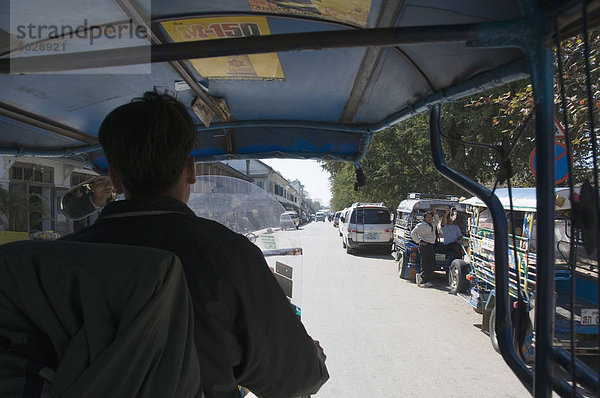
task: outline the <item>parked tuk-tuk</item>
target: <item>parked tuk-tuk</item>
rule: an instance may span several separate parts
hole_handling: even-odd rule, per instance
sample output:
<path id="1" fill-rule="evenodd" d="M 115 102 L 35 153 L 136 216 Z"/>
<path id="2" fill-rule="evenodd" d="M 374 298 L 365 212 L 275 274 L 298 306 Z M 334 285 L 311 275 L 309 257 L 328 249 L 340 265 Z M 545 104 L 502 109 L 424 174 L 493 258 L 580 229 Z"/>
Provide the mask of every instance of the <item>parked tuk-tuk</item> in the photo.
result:
<path id="1" fill-rule="evenodd" d="M 570 321 L 572 312 L 575 328 L 575 349 L 578 354 L 598 353 L 598 265 L 581 245 L 579 232 L 571 236 L 569 189 L 557 189 L 555 193 L 556 214 L 554 235 L 556 244 L 555 251 L 556 275 L 555 298 L 555 325 L 554 344 L 570 348 Z M 479 312 L 483 314 L 482 329 L 489 332 L 494 348 L 498 349 L 494 326 L 496 293 L 495 286 L 494 233 L 490 211 L 480 199 L 474 197 L 464 201 L 468 214 L 468 257 L 452 261 L 450 269 L 450 289 L 452 293 L 459 294 Z M 522 356 L 526 359 L 533 359 L 533 323 L 535 290 L 538 266 L 536 252 L 538 246 L 536 220 L 537 206 L 535 188 L 512 188 L 512 204 L 507 189 L 499 189 L 495 192 L 506 211 L 509 227 L 509 270 L 510 280 L 509 289 L 514 308 L 523 303 L 530 318 L 526 325 L 527 334 L 520 346 Z M 568 304 L 571 292 L 571 278 L 575 278 L 575 303 L 573 308 Z M 574 264 L 568 263 L 571 246 L 576 251 Z M 520 302 L 519 295 L 524 299 Z"/>
<path id="2" fill-rule="evenodd" d="M 466 236 L 466 225 L 467 217 L 464 204 L 459 202 L 459 198 L 449 195 L 440 195 L 417 193 L 409 193 L 406 199 L 400 202 L 396 211 L 394 230 L 393 256 L 398 263 L 398 276 L 402 279 L 415 280 L 415 275 L 420 272 L 420 262 L 419 245 L 412 240 L 410 234 L 412 230 L 423 218 L 426 211 L 433 211 L 438 214 L 438 218 L 444 215 L 446 209 L 453 208 L 457 210 L 456 224 L 460 227 L 463 237 Z M 448 272 L 451 263 L 456 257 L 452 251 L 447 253 L 436 253 L 436 270 L 442 270 Z"/>

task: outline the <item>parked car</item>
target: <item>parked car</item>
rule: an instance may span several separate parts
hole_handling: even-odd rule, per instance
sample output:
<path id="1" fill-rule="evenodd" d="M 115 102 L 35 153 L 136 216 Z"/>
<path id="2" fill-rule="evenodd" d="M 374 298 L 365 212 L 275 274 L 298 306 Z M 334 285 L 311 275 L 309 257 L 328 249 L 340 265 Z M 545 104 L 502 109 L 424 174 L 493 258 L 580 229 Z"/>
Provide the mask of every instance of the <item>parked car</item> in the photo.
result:
<path id="1" fill-rule="evenodd" d="M 333 226 L 334 228 L 338 228 L 339 224 L 340 214 L 341 216 L 341 211 L 336 211 L 333 218 Z"/>
<path id="2" fill-rule="evenodd" d="M 412 230 L 423 218 L 425 212 L 430 211 L 443 215 L 446 209 L 453 207 L 457 209 L 457 216 L 456 223 L 461 230 L 463 237 L 466 237 L 466 227 L 467 221 L 466 206 L 460 203 L 458 198 L 448 195 L 438 195 L 415 193 L 410 193 L 407 198 L 399 203 L 396 213 L 394 233 L 393 255 L 398 262 L 398 276 L 402 279 L 407 279 L 415 281 L 415 274 L 421 271 L 420 256 L 418 251 L 419 245 L 412 240 L 410 234 Z M 452 262 L 457 257 L 452 253 L 436 253 L 436 270 L 448 271 Z"/>
<path id="3" fill-rule="evenodd" d="M 294 229 L 298 229 L 300 222 L 300 220 L 298 216 L 295 211 L 287 211 L 283 213 L 282 213 L 280 217 L 280 230 Z"/>
<path id="4" fill-rule="evenodd" d="M 393 227 L 389 210 L 383 203 L 354 203 L 346 212 L 344 216 L 340 218 L 340 222 L 344 224 L 342 228 L 342 244 L 347 253 L 351 253 L 355 250 L 361 248 L 380 248 L 386 251 L 391 250 L 393 239 L 392 233 Z"/>

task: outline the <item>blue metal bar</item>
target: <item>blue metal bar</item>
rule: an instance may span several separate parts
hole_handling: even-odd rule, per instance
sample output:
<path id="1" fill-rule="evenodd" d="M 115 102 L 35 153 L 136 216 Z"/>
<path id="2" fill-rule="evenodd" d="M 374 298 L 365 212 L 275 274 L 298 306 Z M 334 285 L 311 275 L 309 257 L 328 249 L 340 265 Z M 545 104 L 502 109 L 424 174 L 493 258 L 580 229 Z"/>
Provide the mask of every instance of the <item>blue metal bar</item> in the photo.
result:
<path id="1" fill-rule="evenodd" d="M 533 374 L 525 365 L 518 355 L 513 345 L 512 332 L 512 324 L 510 316 L 508 256 L 508 225 L 505 211 L 499 199 L 490 190 L 446 165 L 441 139 L 441 130 L 440 126 L 441 106 L 435 106 L 430 113 L 430 139 L 433 162 L 436 168 L 442 175 L 483 201 L 488 208 L 492 216 L 494 228 L 494 248 L 496 303 L 496 330 L 500 351 L 505 361 L 528 390 L 532 392 L 533 382 Z"/>
<path id="2" fill-rule="evenodd" d="M 506 44 L 505 38 L 514 39 L 519 36 L 528 35 L 529 26 L 524 19 L 457 25 L 443 25 L 363 29 L 349 29 L 330 31 L 295 33 L 187 42 L 172 43 L 71 53 L 23 57 L 9 57 L 0 59 L 0 74 L 15 73 L 34 73 L 64 71 L 113 66 L 120 66 L 153 63 L 236 55 L 291 51 L 360 47 L 386 47 L 407 44 L 442 43 L 447 42 L 472 42 L 491 46 L 495 45 L 490 38 Z"/>
<path id="3" fill-rule="evenodd" d="M 96 145 L 83 146 L 71 148 L 47 149 L 31 149 L 7 147 L 0 147 L 0 155 L 5 156 L 29 156 L 52 157 L 66 157 L 74 155 L 84 154 L 94 152 L 102 149 L 100 145 L 96 143 Z"/>
<path id="4" fill-rule="evenodd" d="M 553 55 L 551 38 L 551 29 L 553 24 L 541 10 L 538 1 L 522 0 L 521 5 L 536 32 L 535 36 L 525 39 L 524 46 L 529 59 L 535 107 L 536 137 L 536 168 L 538 171 L 536 179 L 537 221 L 537 266 L 536 289 L 535 332 L 534 397 L 550 397 L 552 392 L 553 378 L 553 349 L 555 272 L 554 243 L 554 222 L 555 214 L 554 191 L 555 168 L 554 157 L 554 104 Z"/>
<path id="5" fill-rule="evenodd" d="M 359 134 L 365 142 L 359 153 L 350 158 L 343 160 L 354 160 L 361 159 L 365 154 L 372 139 L 373 133 L 365 126 L 351 126 L 317 122 L 289 121 L 254 121 L 240 122 L 220 123 L 212 124 L 210 127 L 198 126 L 198 132 L 216 131 L 233 128 L 268 127 L 287 128 L 298 128 L 330 131 L 334 131 L 351 134 Z M 0 147 L 0 155 L 17 156 L 27 156 L 56 157 L 85 154 L 103 149 L 99 144 L 69 148 L 59 148 L 55 149 L 41 148 L 24 148 Z M 320 158 L 324 158 L 327 156 L 318 156 L 314 153 L 307 156 L 303 154 L 298 154 L 297 159 Z M 226 154 L 219 157 L 219 160 L 227 159 L 230 154 Z M 333 154 L 330 160 L 339 160 Z M 275 157 L 285 157 L 283 152 Z M 245 154 L 240 154 L 235 158 L 241 158 Z M 216 160 L 212 156 L 211 158 L 207 160 Z M 257 155 L 253 153 L 249 155 Z"/>
<path id="6" fill-rule="evenodd" d="M 600 381 L 598 374 L 578 359 L 575 359 L 574 375 L 577 381 L 587 388 L 592 391 L 597 391 Z M 556 347 L 553 350 L 553 355 L 556 360 L 564 369 L 569 370 L 571 367 L 571 354 L 562 348 Z"/>
<path id="7" fill-rule="evenodd" d="M 224 129 L 237 128 L 262 127 L 299 128 L 304 128 L 320 130 L 324 130 L 353 133 L 369 134 L 369 130 L 368 126 L 357 126 L 336 124 L 310 121 L 278 120 L 247 120 L 249 121 L 244 121 L 221 123 L 214 123 L 207 127 L 198 124 L 198 131 L 211 131 Z"/>

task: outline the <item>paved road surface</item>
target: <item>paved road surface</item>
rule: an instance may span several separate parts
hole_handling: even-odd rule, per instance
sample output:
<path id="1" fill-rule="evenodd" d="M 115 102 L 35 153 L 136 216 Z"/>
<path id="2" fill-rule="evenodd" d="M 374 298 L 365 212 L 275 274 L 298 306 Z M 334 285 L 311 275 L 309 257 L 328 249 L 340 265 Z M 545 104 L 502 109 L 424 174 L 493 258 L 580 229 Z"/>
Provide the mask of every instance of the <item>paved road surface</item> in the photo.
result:
<path id="1" fill-rule="evenodd" d="M 492 347 L 488 336 L 481 331 L 481 316 L 460 298 L 449 294 L 441 273 L 438 288 L 420 289 L 413 283 L 397 278 L 397 264 L 390 256 L 377 253 L 346 255 L 336 229 L 328 222 L 314 222 L 301 228 L 298 233 L 304 247 L 303 308 L 303 319 L 308 331 L 324 348 L 331 377 L 316 398 L 443 397 L 526 397 L 530 395 Z"/>

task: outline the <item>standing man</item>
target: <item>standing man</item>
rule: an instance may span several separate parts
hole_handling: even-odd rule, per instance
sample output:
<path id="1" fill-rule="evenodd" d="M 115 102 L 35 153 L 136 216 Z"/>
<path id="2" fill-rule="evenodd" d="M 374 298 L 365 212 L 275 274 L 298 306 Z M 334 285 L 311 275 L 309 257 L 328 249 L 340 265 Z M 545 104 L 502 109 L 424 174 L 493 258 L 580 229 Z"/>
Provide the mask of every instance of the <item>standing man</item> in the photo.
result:
<path id="1" fill-rule="evenodd" d="M 434 286 L 430 281 L 434 273 L 435 261 L 434 245 L 436 242 L 436 227 L 433 225 L 434 215 L 432 211 L 427 211 L 424 215 L 424 220 L 417 224 L 411 232 L 411 237 L 413 241 L 419 245 L 419 250 L 421 261 L 421 272 L 416 275 L 416 282 L 418 287 L 428 288 Z"/>
<path id="2" fill-rule="evenodd" d="M 190 186 L 196 182 L 194 158 L 190 155 L 196 139 L 196 126 L 184 105 L 171 96 L 148 91 L 144 96 L 117 108 L 107 115 L 100 128 L 98 136 L 109 165 L 108 172 L 117 193 L 124 193 L 126 200 L 109 202 L 94 224 L 64 239 L 76 241 L 114 243 L 159 248 L 174 252 L 181 260 L 194 306 L 195 326 L 194 336 L 201 372 L 201 382 L 206 398 L 240 398 L 238 385 L 245 387 L 260 397 L 281 397 L 302 396 L 316 393 L 329 377 L 322 348 L 307 333 L 268 267 L 260 250 L 246 238 L 213 221 L 197 217 L 186 204 L 190 195 Z"/>

